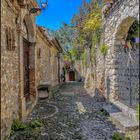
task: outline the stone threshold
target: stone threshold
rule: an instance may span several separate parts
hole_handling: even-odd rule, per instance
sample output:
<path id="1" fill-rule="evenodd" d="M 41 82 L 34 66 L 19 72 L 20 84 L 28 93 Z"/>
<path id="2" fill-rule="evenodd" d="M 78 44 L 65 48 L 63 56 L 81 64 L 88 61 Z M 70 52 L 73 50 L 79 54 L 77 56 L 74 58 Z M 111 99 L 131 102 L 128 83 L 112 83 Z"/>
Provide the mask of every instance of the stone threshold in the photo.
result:
<path id="1" fill-rule="evenodd" d="M 114 101 L 113 104 L 119 108 L 123 113 L 124 114 L 127 116 L 128 116 L 133 120 L 137 121 L 136 114 L 136 110 L 133 109 L 124 104 L 119 101 Z"/>
<path id="2" fill-rule="evenodd" d="M 125 132 L 128 131 L 133 131 L 138 129 L 139 128 L 139 124 L 138 121 L 135 120 L 130 117 L 128 116 L 130 115 L 125 114 L 119 107 L 113 104 L 109 104 L 105 106 L 103 106 L 103 109 L 108 112 L 110 117 L 111 121 L 113 121 L 115 125 L 123 131 Z"/>

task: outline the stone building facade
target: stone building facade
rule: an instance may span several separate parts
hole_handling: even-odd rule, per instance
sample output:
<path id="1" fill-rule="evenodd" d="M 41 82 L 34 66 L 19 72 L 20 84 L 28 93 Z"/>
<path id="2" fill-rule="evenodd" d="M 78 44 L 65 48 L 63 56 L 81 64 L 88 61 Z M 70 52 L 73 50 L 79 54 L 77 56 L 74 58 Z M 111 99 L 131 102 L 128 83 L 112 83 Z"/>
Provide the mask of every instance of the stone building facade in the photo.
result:
<path id="1" fill-rule="evenodd" d="M 27 106 L 26 99 L 24 90 L 25 84 L 24 68 L 23 62 L 24 64 L 24 42 L 26 45 L 27 41 L 30 47 L 31 51 L 30 52 L 30 63 L 32 63 L 31 68 L 28 72 L 33 77 L 28 81 L 31 88 L 29 89 L 32 94 L 31 100 L 33 101 L 31 107 L 30 106 L 31 109 L 34 105 L 36 101 L 34 99 L 36 95 L 35 80 L 35 46 L 34 46 L 36 30 L 35 21 L 35 15 L 29 15 L 29 11 L 28 11 L 27 7 L 36 7 L 37 3 L 34 1 L 22 1 L 12 0 L 14 1 L 7 0 L 3 0 L 1 3 L 1 12 L 2 10 L 1 17 L 1 62 L 1 123 L 2 121 L 1 128 L 1 139 L 2 139 L 9 134 L 10 127 L 14 118 L 24 117 L 25 116 L 29 113 L 30 109 L 28 108 L 27 110 Z"/>
<path id="2" fill-rule="evenodd" d="M 48 39 L 47 41 L 47 37 L 45 37 L 44 33 L 44 29 L 40 27 L 38 27 L 37 30 L 37 45 L 36 43 L 37 51 L 37 60 L 36 65 L 38 66 L 37 69 L 38 73 L 37 74 L 38 79 L 37 77 L 37 85 L 39 85 L 46 82 L 47 80 L 49 83 L 50 84 L 51 84 L 51 80 L 50 82 L 51 77 L 50 73 L 51 71 L 50 65 L 51 61 L 50 59 L 51 53 L 51 44 L 50 46 Z"/>
<path id="3" fill-rule="evenodd" d="M 43 35 L 36 26 L 35 22 L 36 14 L 28 13 L 32 7 L 38 7 L 36 0 L 1 0 L 1 12 L 2 10 L 1 17 L 1 140 L 5 139 L 9 136 L 11 125 L 14 119 L 21 118 L 19 119 L 24 119 L 29 113 L 33 108 L 37 102 L 38 97 L 38 93 L 37 86 L 42 82 L 46 82 L 50 81 L 52 85 L 56 85 L 60 82 L 58 74 L 60 71 L 58 66 L 63 64 L 60 64 L 60 60 L 57 54 L 56 58 L 56 54 L 62 51 L 57 40 L 56 39 L 50 40 Z M 53 74 L 51 74 L 53 70 Z"/>
<path id="4" fill-rule="evenodd" d="M 51 86 L 55 88 L 60 82 L 61 84 L 61 77 L 63 65 L 62 53 L 63 51 L 57 39 L 53 37 L 49 38 L 49 36 L 47 32 L 47 29 L 45 29 L 42 27 L 37 27 L 37 44 L 36 42 L 37 54 L 36 62 L 37 68 L 37 86 L 41 85 L 42 84 L 48 84 L 53 85 Z"/>

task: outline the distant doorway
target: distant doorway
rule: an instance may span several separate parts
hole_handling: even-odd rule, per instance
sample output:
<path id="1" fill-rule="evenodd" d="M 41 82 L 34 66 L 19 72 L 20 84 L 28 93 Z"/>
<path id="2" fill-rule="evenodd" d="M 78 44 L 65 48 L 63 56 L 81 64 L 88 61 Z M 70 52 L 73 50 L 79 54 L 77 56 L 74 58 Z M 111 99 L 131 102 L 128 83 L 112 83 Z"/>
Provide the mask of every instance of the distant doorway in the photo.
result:
<path id="1" fill-rule="evenodd" d="M 74 71 L 70 71 L 69 74 L 69 81 L 75 81 L 75 72 Z"/>

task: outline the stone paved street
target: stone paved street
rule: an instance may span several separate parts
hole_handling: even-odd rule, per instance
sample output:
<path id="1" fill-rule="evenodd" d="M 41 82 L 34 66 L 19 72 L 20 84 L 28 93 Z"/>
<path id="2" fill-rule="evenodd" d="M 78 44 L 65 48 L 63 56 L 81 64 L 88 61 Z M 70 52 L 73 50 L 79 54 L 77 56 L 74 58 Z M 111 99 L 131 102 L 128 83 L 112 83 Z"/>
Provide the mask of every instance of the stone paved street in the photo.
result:
<path id="1" fill-rule="evenodd" d="M 68 83 L 64 85 L 60 88 L 60 89 L 55 95 L 53 99 L 47 103 L 46 101 L 40 101 L 36 106 L 26 121 L 30 121 L 34 119 L 43 119 L 45 124 L 43 128 L 38 132 L 27 131 L 23 131 L 16 134 L 11 138 L 9 139 L 14 140 L 67 140 L 111 140 L 111 135 L 117 130 L 115 127 L 105 116 L 101 115 L 100 111 L 102 107 L 105 103 L 103 99 L 101 99 L 97 96 L 92 96 L 94 97 L 89 96 L 83 87 L 84 86 L 80 83 Z"/>

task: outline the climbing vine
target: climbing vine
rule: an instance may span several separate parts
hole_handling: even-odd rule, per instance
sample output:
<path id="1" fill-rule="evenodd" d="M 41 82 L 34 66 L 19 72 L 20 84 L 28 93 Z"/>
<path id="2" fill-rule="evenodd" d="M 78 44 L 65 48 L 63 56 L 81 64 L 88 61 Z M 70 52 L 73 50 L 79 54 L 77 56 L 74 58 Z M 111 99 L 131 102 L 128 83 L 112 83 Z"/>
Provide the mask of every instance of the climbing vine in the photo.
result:
<path id="1" fill-rule="evenodd" d="M 91 54 L 91 60 L 93 64 L 96 64 L 96 49 L 95 44 L 93 47 L 92 45 L 91 52 L 92 56 Z"/>
<path id="2" fill-rule="evenodd" d="M 87 60 L 87 50 L 85 48 L 82 54 L 81 53 L 81 58 L 85 66 L 88 67 Z"/>
<path id="3" fill-rule="evenodd" d="M 106 44 L 102 44 L 102 46 L 100 48 L 100 52 L 105 56 L 106 56 L 109 48 Z"/>

